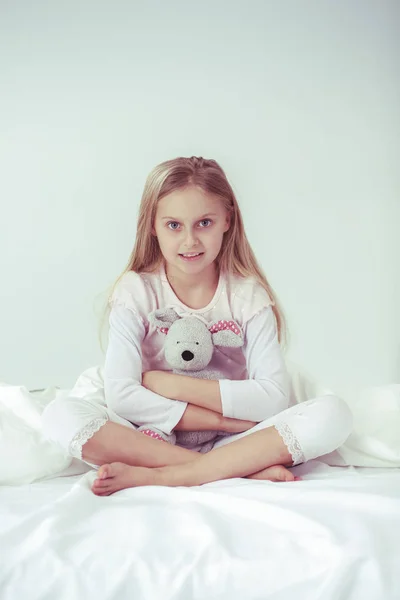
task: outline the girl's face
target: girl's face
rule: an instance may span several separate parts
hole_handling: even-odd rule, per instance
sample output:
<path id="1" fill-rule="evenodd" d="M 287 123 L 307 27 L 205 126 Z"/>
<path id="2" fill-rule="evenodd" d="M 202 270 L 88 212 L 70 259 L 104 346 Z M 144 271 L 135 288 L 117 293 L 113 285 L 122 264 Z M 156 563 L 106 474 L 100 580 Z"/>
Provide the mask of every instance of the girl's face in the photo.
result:
<path id="1" fill-rule="evenodd" d="M 197 187 L 190 187 L 183 190 L 176 191 L 163 198 L 158 202 L 153 232 L 157 237 L 162 254 L 170 267 L 177 268 L 184 273 L 191 274 L 199 273 L 212 264 L 218 255 L 222 244 L 223 235 L 229 228 L 229 215 L 220 199 L 207 194 Z M 186 255 L 196 255 L 191 257 Z"/>

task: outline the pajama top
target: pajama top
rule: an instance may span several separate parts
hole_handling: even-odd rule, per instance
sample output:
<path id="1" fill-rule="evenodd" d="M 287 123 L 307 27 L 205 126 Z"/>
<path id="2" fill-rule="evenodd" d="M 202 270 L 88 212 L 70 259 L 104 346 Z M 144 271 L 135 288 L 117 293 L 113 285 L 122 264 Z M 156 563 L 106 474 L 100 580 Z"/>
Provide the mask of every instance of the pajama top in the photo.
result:
<path id="1" fill-rule="evenodd" d="M 179 300 L 168 281 L 163 264 L 157 273 L 146 273 L 126 272 L 116 286 L 110 300 L 109 339 L 104 368 L 104 386 L 107 405 L 120 416 L 138 425 L 152 425 L 169 434 L 183 416 L 187 403 L 166 398 L 147 389 L 141 385 L 142 373 L 149 370 L 173 371 L 164 356 L 165 335 L 148 322 L 148 314 L 156 309 L 171 307 L 181 316 L 196 316 L 209 323 L 222 320 L 234 320 L 240 327 L 244 335 L 244 346 L 235 348 L 214 346 L 213 355 L 208 367 L 223 372 L 224 378 L 219 379 L 223 416 L 259 422 L 277 414 L 289 406 L 290 380 L 278 340 L 276 321 L 272 308 L 273 303 L 267 292 L 255 278 L 245 278 L 235 275 L 221 272 L 214 296 L 208 305 L 200 309 L 192 309 Z"/>

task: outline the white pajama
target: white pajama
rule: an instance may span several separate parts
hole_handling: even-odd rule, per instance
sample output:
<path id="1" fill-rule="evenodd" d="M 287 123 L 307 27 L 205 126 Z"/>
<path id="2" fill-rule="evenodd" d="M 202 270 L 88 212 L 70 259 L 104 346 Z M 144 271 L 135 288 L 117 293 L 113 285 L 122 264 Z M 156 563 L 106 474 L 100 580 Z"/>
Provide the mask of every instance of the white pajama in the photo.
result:
<path id="1" fill-rule="evenodd" d="M 290 380 L 277 336 L 276 322 L 271 302 L 265 290 L 253 280 L 221 275 L 215 296 L 208 306 L 201 309 L 189 309 L 175 296 L 164 273 L 143 276 L 129 271 L 114 294 L 110 317 L 109 341 L 102 380 L 82 392 L 78 382 L 67 399 L 53 401 L 45 409 L 43 415 L 44 432 L 49 438 L 58 442 L 73 456 L 81 458 L 83 445 L 108 421 L 119 423 L 133 429 L 140 427 L 156 428 L 168 436 L 173 431 L 187 407 L 187 403 L 167 398 L 145 388 L 142 384 L 142 370 L 170 370 L 163 351 L 163 335 L 149 324 L 147 316 L 156 306 L 172 306 L 183 314 L 188 313 L 202 317 L 209 323 L 225 319 L 233 319 L 243 329 L 244 348 L 215 348 L 210 364 L 212 369 L 225 374 L 219 380 L 219 385 L 223 416 L 258 422 L 256 426 L 244 433 L 218 438 L 213 447 L 219 447 L 266 427 L 275 426 L 287 446 L 295 465 L 331 452 L 344 443 L 352 430 L 352 414 L 344 401 L 332 395 L 315 398 L 290 407 Z"/>

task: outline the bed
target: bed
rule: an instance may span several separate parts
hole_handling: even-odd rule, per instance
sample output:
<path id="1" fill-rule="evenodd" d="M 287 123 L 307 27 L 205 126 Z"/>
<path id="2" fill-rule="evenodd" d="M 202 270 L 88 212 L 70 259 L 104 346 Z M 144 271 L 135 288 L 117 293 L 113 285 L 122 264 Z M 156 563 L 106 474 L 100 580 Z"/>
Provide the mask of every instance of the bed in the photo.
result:
<path id="1" fill-rule="evenodd" d="M 108 497 L 97 497 L 89 489 L 96 473 L 80 461 L 67 459 L 57 447 L 49 448 L 40 436 L 40 412 L 47 401 L 56 394 L 69 391 L 50 389 L 39 395 L 30 393 L 22 387 L 2 385 L 0 389 L 0 414 L 3 440 L 0 497 L 0 600 L 35 599 L 154 600 L 158 598 L 178 600 L 251 600 L 255 599 L 298 600 L 398 600 L 400 596 L 400 442 L 393 443 L 391 428 L 400 408 L 400 389 L 396 387 L 391 395 L 380 393 L 381 405 L 391 411 L 386 436 L 390 443 L 383 445 L 375 421 L 370 432 L 357 431 L 352 442 L 334 457 L 325 457 L 293 468 L 302 481 L 275 483 L 241 479 L 232 479 L 190 488 L 147 487 L 124 490 Z M 20 420 L 25 417 L 25 428 L 9 419 L 11 409 Z M 352 452 L 353 463 L 368 462 L 374 466 L 350 466 L 345 464 Z M 24 439 L 20 456 L 13 462 L 11 453 L 20 446 Z"/>

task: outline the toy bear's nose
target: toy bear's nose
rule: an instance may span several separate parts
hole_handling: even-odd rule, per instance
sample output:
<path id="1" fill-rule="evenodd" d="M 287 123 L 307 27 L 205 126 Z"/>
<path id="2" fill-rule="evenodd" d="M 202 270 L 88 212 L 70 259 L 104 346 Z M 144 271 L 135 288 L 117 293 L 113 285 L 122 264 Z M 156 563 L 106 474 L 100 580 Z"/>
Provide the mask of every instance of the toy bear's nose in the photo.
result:
<path id="1" fill-rule="evenodd" d="M 185 361 L 189 361 L 193 359 L 194 358 L 194 354 L 190 351 L 187 350 L 183 352 L 181 356 Z"/>

